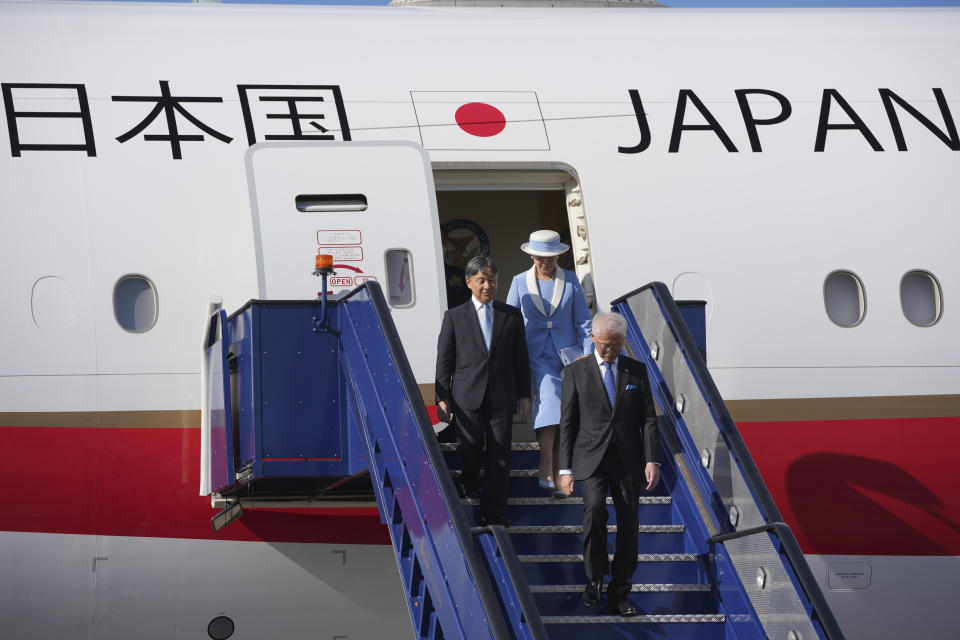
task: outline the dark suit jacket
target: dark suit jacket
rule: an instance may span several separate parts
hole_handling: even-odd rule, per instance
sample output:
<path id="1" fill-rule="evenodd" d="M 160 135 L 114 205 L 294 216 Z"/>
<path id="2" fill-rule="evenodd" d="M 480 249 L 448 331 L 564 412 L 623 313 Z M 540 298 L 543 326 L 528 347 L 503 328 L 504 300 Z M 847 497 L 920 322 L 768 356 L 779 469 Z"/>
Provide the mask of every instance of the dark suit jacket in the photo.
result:
<path id="1" fill-rule="evenodd" d="M 531 391 L 529 362 L 522 314 L 517 308 L 495 301 L 490 352 L 487 352 L 474 303 L 472 298 L 465 303 L 445 312 L 438 340 L 435 393 L 437 402 L 444 400 L 454 408 L 477 410 L 483 403 L 485 393 L 489 390 L 492 411 L 515 413 L 518 398 L 529 398 Z"/>
<path id="2" fill-rule="evenodd" d="M 601 461 L 613 433 L 627 473 L 638 483 L 645 480 L 644 468 L 647 462 L 659 462 L 659 439 L 656 413 L 644 364 L 620 354 L 617 370 L 617 386 L 614 406 L 611 410 L 595 355 L 575 361 L 563 369 L 561 419 L 559 426 L 560 448 L 560 469 L 572 469 L 576 480 L 584 480 L 592 475 Z"/>

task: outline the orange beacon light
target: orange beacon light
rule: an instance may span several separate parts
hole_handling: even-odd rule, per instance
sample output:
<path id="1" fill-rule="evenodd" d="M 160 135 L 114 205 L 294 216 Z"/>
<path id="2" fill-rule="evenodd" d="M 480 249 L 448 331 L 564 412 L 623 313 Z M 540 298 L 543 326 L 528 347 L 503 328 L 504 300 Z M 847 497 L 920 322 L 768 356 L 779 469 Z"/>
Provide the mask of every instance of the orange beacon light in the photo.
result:
<path id="1" fill-rule="evenodd" d="M 312 274 L 316 276 L 320 276 L 322 281 L 322 286 L 320 294 L 321 309 L 319 321 L 315 318 L 314 332 L 327 332 L 327 279 L 328 275 L 335 274 L 333 267 L 333 256 L 329 254 L 318 254 L 315 258 L 315 269 Z"/>
<path id="2" fill-rule="evenodd" d="M 333 269 L 333 256 L 329 254 L 319 254 L 315 256 L 315 272 L 323 272 L 332 273 Z"/>

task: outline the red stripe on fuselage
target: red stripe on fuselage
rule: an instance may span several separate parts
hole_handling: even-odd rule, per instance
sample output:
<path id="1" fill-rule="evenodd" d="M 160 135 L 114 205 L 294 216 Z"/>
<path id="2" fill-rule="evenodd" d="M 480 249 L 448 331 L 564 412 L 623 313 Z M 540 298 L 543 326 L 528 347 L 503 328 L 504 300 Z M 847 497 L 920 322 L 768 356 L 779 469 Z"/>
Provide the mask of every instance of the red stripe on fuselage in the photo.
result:
<path id="1" fill-rule="evenodd" d="M 847 555 L 960 555 L 960 493 L 956 477 L 956 454 L 960 447 L 960 417 L 875 420 L 837 420 L 831 421 L 742 423 L 738 425 L 751 453 L 785 521 L 792 527 L 804 553 Z"/>
<path id="2" fill-rule="evenodd" d="M 351 544 L 388 544 L 389 536 L 375 508 L 246 509 L 243 517 L 215 534 L 208 523 L 214 512 L 208 498 L 196 495 L 199 482 L 199 429 L 2 427 L 0 431 L 0 446 L 6 455 L 0 470 L 0 485 L 8 490 L 0 515 L 0 530 L 126 536 Z M 960 555 L 960 496 L 953 477 L 955 454 L 960 448 L 960 417 L 876 420 L 740 423 L 742 434 L 786 522 L 792 527 L 805 553 L 849 555 Z"/>
<path id="3" fill-rule="evenodd" d="M 0 446 L 6 455 L 0 470 L 0 486 L 6 487 L 4 503 L 0 510 L 0 530 L 100 535 L 285 542 L 352 544 L 389 544 L 389 534 L 380 521 L 377 508 L 245 509 L 243 517 L 218 532 L 211 531 L 210 518 L 216 513 L 207 497 L 199 496 L 199 429 L 157 429 L 147 428 L 111 429 L 0 427 Z"/>

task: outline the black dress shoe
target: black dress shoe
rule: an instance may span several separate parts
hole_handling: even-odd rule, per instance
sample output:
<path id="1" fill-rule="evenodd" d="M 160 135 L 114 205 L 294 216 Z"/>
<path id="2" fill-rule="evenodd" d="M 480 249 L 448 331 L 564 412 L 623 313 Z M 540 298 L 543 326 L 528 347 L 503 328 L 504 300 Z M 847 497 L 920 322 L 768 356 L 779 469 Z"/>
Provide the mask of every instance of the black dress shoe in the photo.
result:
<path id="1" fill-rule="evenodd" d="M 593 606 L 600 603 L 600 595 L 602 588 L 602 579 L 596 579 L 588 582 L 584 590 L 583 597 L 583 603 L 588 606 Z"/>
<path id="2" fill-rule="evenodd" d="M 637 616 L 638 612 L 637 608 L 631 604 L 625 595 L 616 598 L 615 595 L 608 592 L 609 607 L 611 615 L 617 615 L 625 617 Z"/>

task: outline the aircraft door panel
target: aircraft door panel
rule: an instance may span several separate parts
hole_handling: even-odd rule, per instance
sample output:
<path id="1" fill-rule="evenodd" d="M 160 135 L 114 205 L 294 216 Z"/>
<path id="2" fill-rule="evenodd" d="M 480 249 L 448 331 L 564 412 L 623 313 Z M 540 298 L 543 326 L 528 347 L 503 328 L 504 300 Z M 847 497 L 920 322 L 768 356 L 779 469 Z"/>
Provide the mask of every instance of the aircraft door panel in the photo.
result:
<path id="1" fill-rule="evenodd" d="M 0 297 L 4 302 L 4 313 L 0 315 L 0 345 L 3 355 L 0 365 L 0 376 L 76 376 L 93 374 L 96 370 L 91 262 L 86 205 L 81 195 L 84 191 L 82 172 L 65 162 L 43 172 L 32 166 L 3 166 L 5 185 L 2 208 L 5 224 L 4 232 L 0 236 L 0 268 L 5 276 L 0 281 Z M 23 410 L 33 410 L 29 403 L 18 402 Z M 56 393 L 54 385 L 46 393 Z M 56 175 L 56 181 L 50 181 L 49 175 Z"/>
<path id="2" fill-rule="evenodd" d="M 246 161 L 257 266 L 258 296 L 263 299 L 314 299 L 320 292 L 320 279 L 312 275 L 316 253 L 332 254 L 336 274 L 328 279 L 328 291 L 337 296 L 374 279 L 383 287 L 415 375 L 421 381 L 433 379 L 435 341 L 441 316 L 442 275 L 436 198 L 429 159 L 424 149 L 410 142 L 270 142 L 254 145 L 247 153 Z"/>

